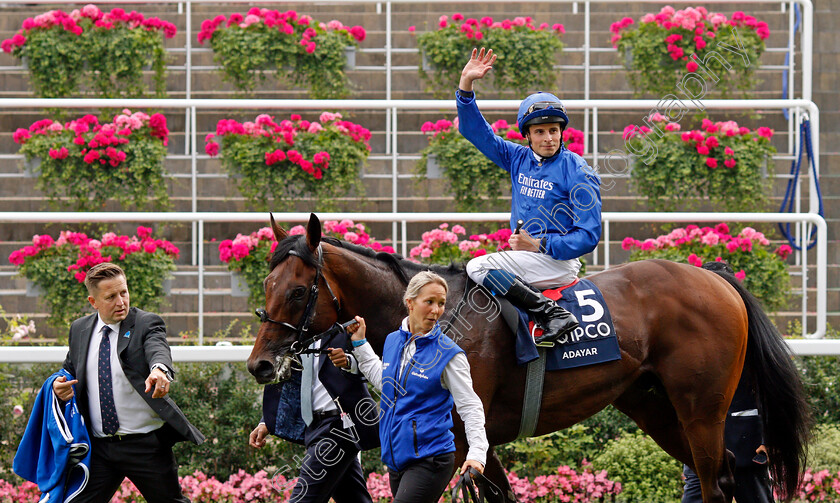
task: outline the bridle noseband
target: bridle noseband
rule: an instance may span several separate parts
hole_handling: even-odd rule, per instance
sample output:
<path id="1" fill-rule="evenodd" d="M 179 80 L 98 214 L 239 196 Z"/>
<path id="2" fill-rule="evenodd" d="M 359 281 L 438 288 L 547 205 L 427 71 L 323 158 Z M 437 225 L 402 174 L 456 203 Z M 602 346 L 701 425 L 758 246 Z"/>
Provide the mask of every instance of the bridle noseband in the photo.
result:
<path id="1" fill-rule="evenodd" d="M 314 318 L 314 313 L 318 298 L 319 290 L 318 284 L 322 278 L 335 306 L 338 316 L 341 312 L 341 306 L 329 283 L 322 274 L 321 270 L 323 266 L 323 250 L 319 243 L 317 250 L 317 260 L 315 277 L 310 289 L 310 294 L 299 322 L 297 326 L 270 318 L 266 310 L 262 308 L 255 309 L 255 313 L 262 323 L 274 323 L 294 332 L 296 339 L 289 350 L 296 354 L 301 354 L 315 341 L 321 338 L 326 333 L 308 337 L 311 323 Z M 301 258 L 300 254 L 293 250 L 288 253 Z"/>

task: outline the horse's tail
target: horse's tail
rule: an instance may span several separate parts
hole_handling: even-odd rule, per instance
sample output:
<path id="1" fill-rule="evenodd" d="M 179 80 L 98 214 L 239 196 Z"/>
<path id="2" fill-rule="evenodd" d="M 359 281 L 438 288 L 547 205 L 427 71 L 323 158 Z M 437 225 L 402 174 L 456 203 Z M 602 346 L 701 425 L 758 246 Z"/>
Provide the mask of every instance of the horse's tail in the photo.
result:
<path id="1" fill-rule="evenodd" d="M 748 340 L 744 371 L 752 376 L 763 428 L 764 440 L 768 452 L 770 473 L 778 485 L 780 496 L 786 501 L 794 496 L 805 466 L 807 445 L 810 435 L 811 419 L 810 407 L 806 399 L 799 373 L 792 359 L 788 347 L 776 327 L 762 309 L 757 299 L 742 286 L 732 274 L 718 268 L 709 267 L 737 290 L 746 306 L 748 318 Z"/>

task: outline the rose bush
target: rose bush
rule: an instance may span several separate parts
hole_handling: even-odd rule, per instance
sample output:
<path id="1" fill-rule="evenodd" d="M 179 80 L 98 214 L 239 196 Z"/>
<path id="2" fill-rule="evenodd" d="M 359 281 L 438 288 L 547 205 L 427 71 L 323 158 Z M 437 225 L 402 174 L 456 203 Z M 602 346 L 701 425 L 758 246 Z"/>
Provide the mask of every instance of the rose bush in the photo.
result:
<path id="1" fill-rule="evenodd" d="M 323 112 L 315 123 L 303 119 L 300 115 L 293 114 L 290 119 L 276 123 L 273 116 L 259 115 L 254 122 L 240 123 L 234 120 L 222 120 L 218 122 L 215 134 L 209 134 L 205 139 L 205 150 L 208 155 L 216 156 L 221 154 L 222 164 L 230 175 L 240 176 L 239 190 L 251 204 L 262 210 L 267 210 L 270 202 L 275 210 L 280 206 L 291 209 L 296 199 L 306 196 L 314 197 L 320 210 L 336 209 L 336 198 L 346 196 L 349 192 L 362 193 L 359 171 L 369 154 L 371 133 L 364 127 L 343 119 L 341 113 Z"/>
<path id="2" fill-rule="evenodd" d="M 220 261 L 226 264 L 230 271 L 240 273 L 243 277 L 249 289 L 249 304 L 255 308 L 265 306 L 265 293 L 262 287 L 265 277 L 269 274 L 268 264 L 278 244 L 270 227 L 264 227 L 247 235 L 239 234 L 233 239 L 226 239 L 220 242 L 218 248 Z M 337 221 L 327 220 L 322 223 L 322 235 L 339 239 L 375 250 L 390 253 L 396 252 L 391 246 L 384 246 L 369 235 L 364 224 L 347 220 Z M 302 225 L 296 225 L 289 230 L 289 235 L 303 235 L 306 231 Z"/>
<path id="3" fill-rule="evenodd" d="M 430 156 L 440 165 L 443 175 L 447 182 L 446 189 L 454 198 L 455 205 L 458 211 L 470 212 L 497 206 L 503 196 L 510 194 L 510 174 L 496 165 L 459 133 L 457 116 L 453 121 L 443 119 L 433 122 L 425 122 L 420 130 L 428 137 L 429 145 L 421 151 L 421 158 L 416 167 L 417 175 L 427 176 Z M 509 124 L 506 120 L 500 119 L 491 124 L 493 131 L 500 137 L 525 145 L 526 141 L 516 125 Z M 579 155 L 584 155 L 584 136 L 581 131 L 568 127 L 563 131 L 563 140 L 567 149 Z"/>
<path id="4" fill-rule="evenodd" d="M 537 89 L 554 87 L 557 75 L 553 67 L 563 47 L 560 37 L 565 31 L 562 24 L 556 23 L 550 29 L 548 22 L 535 26 L 532 17 L 517 17 L 513 20 L 494 21 L 491 17 L 485 16 L 480 19 L 466 18 L 461 13 L 454 13 L 451 18 L 445 15 L 440 17 L 437 30 L 424 33 L 418 36 L 418 47 L 430 69 L 426 71 L 421 65 L 420 75 L 427 83 L 427 89 L 437 97 L 451 97 L 453 85 L 457 85 L 462 70 L 473 48 L 490 47 L 497 56 L 489 82 L 497 91 L 515 91 L 517 95 Z"/>
<path id="5" fill-rule="evenodd" d="M 103 234 L 100 239 L 94 239 L 81 232 L 62 231 L 56 240 L 48 235 L 34 235 L 32 244 L 10 253 L 9 262 L 19 268 L 19 274 L 45 291 L 42 297 L 49 309 L 48 323 L 56 327 L 68 327 L 72 321 L 86 313 L 88 308 L 87 293 L 83 283 L 87 270 L 101 262 L 112 262 L 122 267 L 125 272 L 131 298 L 131 305 L 147 310 L 156 310 L 161 304 L 165 295 L 163 283 L 175 268 L 174 262 L 180 250 L 169 241 L 152 237 L 152 228 L 139 226 L 136 236 L 118 235 L 112 232 Z"/>
<path id="6" fill-rule="evenodd" d="M 474 234 L 467 238 L 460 238 L 467 235 L 464 226 L 456 224 L 449 230 L 449 224 L 443 223 L 437 228 L 423 233 L 419 245 L 411 249 L 409 259 L 417 262 L 447 265 L 451 263 L 461 263 L 485 254 L 510 249 L 509 241 L 512 231 L 506 227 L 489 234 Z"/>
<path id="7" fill-rule="evenodd" d="M 664 6 L 658 14 L 646 13 L 637 26 L 632 18 L 626 17 L 611 25 L 612 42 L 628 71 L 628 80 L 638 96 L 649 93 L 659 97 L 675 93 L 677 83 L 687 74 L 695 74 L 704 82 L 707 90 L 717 89 L 725 97 L 737 90 L 746 98 L 758 83 L 754 76 L 770 32 L 767 23 L 738 11 L 729 18 L 719 13 L 710 13 L 703 7 L 690 7 L 677 11 L 672 6 Z M 743 55 L 725 51 L 722 44 L 729 46 Z M 690 84 L 693 90 L 698 84 Z"/>
<path id="8" fill-rule="evenodd" d="M 198 36 L 198 43 L 209 41 L 214 53 L 214 59 L 222 68 L 224 78 L 234 84 L 239 91 L 252 92 L 258 83 L 264 81 L 268 70 L 274 69 L 278 79 L 305 86 L 313 99 L 340 98 L 349 95 L 349 85 L 345 72 L 345 47 L 356 47 L 367 36 L 362 26 L 347 27 L 336 19 L 325 23 L 314 20 L 311 16 L 291 10 L 285 12 L 254 7 L 244 15 L 235 12 L 228 17 L 221 15 L 203 21 Z"/>
<path id="9" fill-rule="evenodd" d="M 142 97 L 146 94 L 142 70 L 149 66 L 153 70 L 156 97 L 166 96 L 166 56 L 163 39 L 175 37 L 177 30 L 175 25 L 156 17 L 146 18 L 136 11 L 126 12 L 118 7 L 106 13 L 94 5 L 89 4 L 68 13 L 60 10 L 52 10 L 24 21 L 20 30 L 12 37 L 3 41 L 0 47 L 5 52 L 24 60 L 29 70 L 32 85 L 37 96 L 50 98 L 67 97 L 77 93 L 83 84 L 88 84 L 101 98 Z"/>
<path id="10" fill-rule="evenodd" d="M 125 109 L 110 122 L 101 123 L 95 116 L 89 115 L 63 123 L 47 119 L 36 121 L 28 129 L 20 128 L 13 135 L 14 141 L 21 145 L 19 152 L 30 162 L 39 162 L 37 188 L 44 192 L 54 206 L 67 205 L 78 211 L 101 210 L 110 198 L 124 205 L 133 204 L 140 208 L 151 206 L 157 209 L 168 209 L 168 200 L 164 178 L 164 160 L 166 156 L 169 132 L 165 116 L 158 113 L 150 115 Z"/>
<path id="11" fill-rule="evenodd" d="M 656 258 L 687 263 L 700 267 L 704 263 L 712 261 L 725 262 L 731 266 L 737 279 L 770 311 L 776 311 L 785 306 L 790 294 L 790 279 L 786 260 L 792 251 L 790 245 L 780 245 L 774 249 L 764 234 L 746 226 L 737 232 L 730 232 L 730 227 L 724 222 L 713 227 L 699 227 L 695 225 L 674 229 L 670 233 L 641 241 L 627 236 L 622 242 L 622 249 L 631 251 L 630 261 Z"/>
<path id="12" fill-rule="evenodd" d="M 624 137 L 627 150 L 636 155 L 631 172 L 631 181 L 636 190 L 647 199 L 647 204 L 655 211 L 668 211 L 692 209 L 705 200 L 722 210 L 731 212 L 758 211 L 767 206 L 771 182 L 766 167 L 769 158 L 776 150 L 770 141 L 775 131 L 764 126 L 753 130 L 740 126 L 735 121 L 715 122 L 704 119 L 700 128 L 680 133 L 680 124 L 657 112 L 645 120 L 653 127 L 631 125 L 625 128 Z"/>

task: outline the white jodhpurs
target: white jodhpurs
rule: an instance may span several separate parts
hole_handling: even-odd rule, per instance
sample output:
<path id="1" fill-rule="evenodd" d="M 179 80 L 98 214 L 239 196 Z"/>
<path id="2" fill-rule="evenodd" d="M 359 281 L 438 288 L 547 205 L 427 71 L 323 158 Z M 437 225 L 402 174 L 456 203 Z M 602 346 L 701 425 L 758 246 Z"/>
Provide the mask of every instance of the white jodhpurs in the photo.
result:
<path id="1" fill-rule="evenodd" d="M 489 270 L 498 269 L 507 271 L 519 277 L 528 284 L 540 289 L 544 289 L 567 285 L 575 280 L 581 267 L 579 259 L 565 260 L 557 260 L 546 254 L 537 252 L 508 250 L 500 252 L 492 253 L 474 258 L 467 263 L 466 272 L 473 281 L 484 286 L 484 280 Z"/>

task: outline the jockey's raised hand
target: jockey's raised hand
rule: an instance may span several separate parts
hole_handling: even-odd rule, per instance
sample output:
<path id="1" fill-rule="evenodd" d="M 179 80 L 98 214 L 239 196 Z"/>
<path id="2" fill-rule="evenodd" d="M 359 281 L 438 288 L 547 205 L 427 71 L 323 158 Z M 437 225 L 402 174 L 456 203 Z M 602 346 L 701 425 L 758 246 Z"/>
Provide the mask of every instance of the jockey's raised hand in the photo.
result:
<path id="1" fill-rule="evenodd" d="M 483 47 L 479 50 L 473 48 L 470 59 L 463 69 L 459 84 L 459 89 L 466 91 L 473 91 L 473 81 L 483 78 L 492 68 L 492 66 L 496 59 L 496 56 L 491 49 L 486 52 Z"/>

